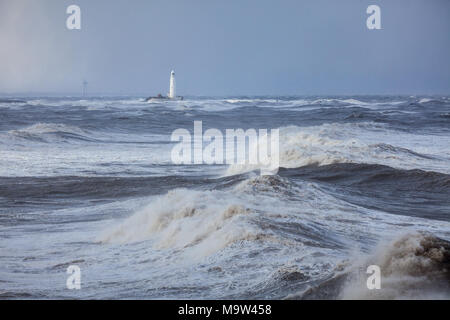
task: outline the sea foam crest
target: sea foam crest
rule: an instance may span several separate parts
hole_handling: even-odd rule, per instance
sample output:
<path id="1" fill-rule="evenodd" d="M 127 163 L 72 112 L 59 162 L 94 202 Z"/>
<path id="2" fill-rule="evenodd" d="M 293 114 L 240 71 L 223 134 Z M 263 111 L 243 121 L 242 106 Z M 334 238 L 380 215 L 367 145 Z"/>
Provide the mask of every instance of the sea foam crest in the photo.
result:
<path id="1" fill-rule="evenodd" d="M 380 131 L 387 130 L 378 124 L 366 123 L 358 123 L 356 124 L 325 124 L 320 126 L 304 127 L 291 126 L 280 128 L 279 159 L 280 167 L 287 168 L 297 168 L 310 165 L 317 165 L 321 166 L 339 163 L 354 163 L 381 164 L 403 169 L 410 169 L 421 167 L 425 162 L 438 170 L 440 164 L 434 164 L 434 160 L 430 157 L 411 150 L 386 143 L 379 138 L 377 138 L 377 144 L 370 141 L 378 136 Z M 259 166 L 244 164 L 232 164 L 227 169 L 225 175 L 229 176 L 243 173 L 259 169 Z M 249 145 L 250 150 L 259 146 Z"/>
<path id="2" fill-rule="evenodd" d="M 341 299 L 450 299 L 450 243 L 430 234 L 418 233 L 406 233 L 388 243 L 381 243 L 372 255 L 356 263 L 363 266 L 372 265 L 378 265 L 381 271 L 381 289 L 375 290 L 368 290 L 366 282 L 367 277 L 354 277 L 346 284 L 341 293 Z"/>
<path id="3" fill-rule="evenodd" d="M 27 139 L 36 140 L 46 141 L 50 136 L 54 138 L 56 137 L 71 136 L 74 138 L 84 139 L 88 139 L 88 132 L 78 127 L 64 124 L 50 123 L 38 123 L 21 129 L 8 131 L 8 135 L 9 135 L 15 138 Z"/>
<path id="4" fill-rule="evenodd" d="M 107 230 L 100 236 L 99 240 L 104 243 L 127 243 L 151 240 L 156 249 L 179 249 L 190 248 L 192 255 L 202 257 L 213 253 L 238 240 L 249 240 L 257 237 L 257 233 L 246 221 L 245 217 L 253 213 L 238 199 L 233 197 L 229 194 L 217 191 L 196 191 L 184 189 L 175 189 L 162 196 L 157 197 L 146 207 L 136 213 L 118 225 Z"/>

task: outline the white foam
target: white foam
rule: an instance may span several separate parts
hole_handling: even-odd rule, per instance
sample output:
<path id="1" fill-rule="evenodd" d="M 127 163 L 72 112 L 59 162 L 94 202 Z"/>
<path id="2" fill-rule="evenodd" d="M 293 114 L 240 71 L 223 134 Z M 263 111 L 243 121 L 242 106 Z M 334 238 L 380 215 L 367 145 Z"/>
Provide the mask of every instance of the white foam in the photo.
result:
<path id="1" fill-rule="evenodd" d="M 353 261 L 352 267 L 364 270 L 363 274 L 355 277 L 355 273 L 341 293 L 341 299 L 450 299 L 450 287 L 445 262 L 445 255 L 449 254 L 449 248 L 445 249 L 436 237 L 419 233 L 407 233 L 399 236 L 391 242 L 383 242 L 375 249 L 374 253 L 368 256 L 361 255 Z M 368 290 L 366 282 L 367 276 L 365 270 L 370 264 L 379 266 L 381 273 L 381 289 Z"/>
<path id="2" fill-rule="evenodd" d="M 372 123 L 350 123 L 346 124 L 327 124 L 309 127 L 301 127 L 293 126 L 280 128 L 280 167 L 289 168 L 295 168 L 310 165 L 326 165 L 338 163 L 357 163 L 380 164 L 402 169 L 417 169 L 432 170 L 445 173 L 450 172 L 448 165 L 449 152 L 445 147 L 445 143 L 450 144 L 450 137 L 440 137 L 417 135 L 389 130 L 383 125 Z M 258 169 L 260 167 L 253 165 L 229 165 L 225 175 L 233 175 Z M 428 159 L 419 155 L 434 156 L 437 159 Z"/>
<path id="3" fill-rule="evenodd" d="M 189 254 L 193 256 L 202 257 L 215 252 L 235 241 L 254 238 L 258 235 L 253 232 L 251 226 L 245 223 L 245 216 L 253 213 L 240 200 L 222 192 L 216 191 L 201 192 L 184 189 L 176 189 L 163 196 L 156 198 L 146 207 L 110 230 L 105 231 L 99 240 L 105 243 L 126 243 L 152 240 L 155 248 L 164 249 L 170 248 L 177 249 L 191 248 Z"/>
<path id="4" fill-rule="evenodd" d="M 56 133 L 60 132 L 69 133 L 80 135 L 86 134 L 86 132 L 78 127 L 63 124 L 51 123 L 38 123 L 31 126 L 22 129 L 14 130 L 7 132 L 10 134 L 19 136 L 26 135 L 41 135 L 51 133 Z"/>

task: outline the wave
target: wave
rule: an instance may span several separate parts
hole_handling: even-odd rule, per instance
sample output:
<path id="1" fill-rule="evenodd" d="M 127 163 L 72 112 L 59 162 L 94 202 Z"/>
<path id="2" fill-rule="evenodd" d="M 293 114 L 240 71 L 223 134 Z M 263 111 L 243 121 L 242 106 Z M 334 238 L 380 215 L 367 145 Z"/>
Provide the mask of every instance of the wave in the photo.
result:
<path id="1" fill-rule="evenodd" d="M 376 110 L 381 108 L 397 106 L 405 103 L 405 100 L 395 101 L 385 101 L 381 102 L 367 101 L 362 101 L 357 99 L 351 98 L 341 98 L 343 99 L 335 98 L 321 98 L 312 101 L 308 101 L 308 105 L 316 105 L 326 107 L 359 107 L 367 109 L 371 109 Z"/>
<path id="2" fill-rule="evenodd" d="M 264 99 L 260 98 L 258 99 L 229 99 L 222 101 L 227 104 L 236 105 L 243 107 L 247 106 L 251 106 L 265 108 L 285 109 L 301 111 L 312 110 L 324 108 L 347 107 L 358 107 L 375 110 L 381 108 L 397 106 L 406 102 L 405 100 L 397 101 L 374 102 L 372 101 L 363 101 L 351 98 L 288 98 L 290 99 L 283 98 L 279 99 L 275 98 L 269 99 L 270 98 Z"/>
<path id="3" fill-rule="evenodd" d="M 284 243 L 301 239 L 313 246 L 336 246 L 318 226 L 308 227 L 300 221 L 294 225 L 278 226 L 275 219 L 291 219 L 290 214 L 299 215 L 295 213 L 289 213 L 287 209 L 277 212 L 281 204 L 286 203 L 286 198 L 302 196 L 312 198 L 317 190 L 303 190 L 299 187 L 290 183 L 288 179 L 277 176 L 254 176 L 243 180 L 239 177 L 231 178 L 213 179 L 209 185 L 215 190 L 197 190 L 182 188 L 171 189 L 167 194 L 155 196 L 148 205 L 120 223 L 109 228 L 102 233 L 98 239 L 101 243 L 110 244 L 120 244 L 150 241 L 156 249 L 183 250 L 190 257 L 201 258 L 215 253 L 240 241 L 248 241 L 252 242 L 261 240 L 279 243 Z M 287 239 L 278 238 L 274 235 L 281 231 Z M 305 189 L 310 185 L 306 184 Z"/>
<path id="4" fill-rule="evenodd" d="M 94 141 L 89 132 L 78 127 L 64 124 L 48 123 L 38 123 L 31 126 L 22 129 L 7 131 L 9 136 L 16 139 L 37 141 L 38 142 L 53 142 L 73 140 Z"/>
<path id="5" fill-rule="evenodd" d="M 296 181 L 311 181 L 319 184 L 337 198 L 360 207 L 396 215 L 408 217 L 416 217 L 444 221 L 448 221 L 448 209 L 450 205 L 449 193 L 450 195 L 450 175 L 436 172 L 417 170 L 402 170 L 380 165 L 354 164 L 337 164 L 326 166 L 311 166 L 294 169 L 283 169 L 278 173 L 283 177 Z"/>
<path id="6" fill-rule="evenodd" d="M 45 200 L 49 201 L 55 198 L 60 199 L 110 199 L 115 200 L 130 197 L 147 196 L 161 193 L 163 191 L 187 186 L 208 185 L 208 180 L 194 177 L 164 176 L 124 177 L 100 176 L 56 176 L 52 177 L 0 177 L 0 196 L 3 200 L 10 199 L 11 201 L 20 200 Z"/>
<path id="7" fill-rule="evenodd" d="M 315 105 L 325 105 L 323 106 L 332 105 L 343 105 L 347 104 L 354 105 L 367 105 L 370 103 L 363 102 L 356 99 L 346 99 L 326 98 L 321 98 L 319 99 L 313 100 L 309 102 L 310 104 Z"/>
<path id="8" fill-rule="evenodd" d="M 80 141 L 87 142 L 122 143 L 151 144 L 168 144 L 167 136 L 154 134 L 155 135 L 135 134 L 124 133 L 119 130 L 113 132 L 113 131 L 88 130 L 72 125 L 56 123 L 37 123 L 27 127 L 19 129 L 11 130 L 5 133 L 9 139 L 5 139 L 5 141 L 13 139 L 20 141 L 24 141 L 29 140 L 35 142 L 49 143 L 72 142 Z"/>
<path id="9" fill-rule="evenodd" d="M 446 232 L 446 226 L 440 221 L 431 221 L 409 216 L 392 216 L 376 210 L 368 210 L 339 200 L 317 185 L 306 180 L 300 181 L 289 175 L 285 178 L 283 169 L 280 176 L 251 176 L 246 175 L 215 179 L 210 183 L 200 183 L 202 190 L 194 190 L 188 186 L 172 190 L 166 194 L 153 197 L 148 205 L 118 223 L 114 221 L 95 239 L 105 246 L 111 246 L 136 244 L 141 248 L 153 247 L 152 253 L 163 257 L 170 256 L 173 261 L 190 264 L 200 261 L 209 267 L 217 267 L 224 271 L 231 267 L 234 257 L 248 258 L 250 262 L 264 265 L 270 273 L 259 276 L 250 289 L 253 297 L 263 298 L 270 293 L 283 297 L 292 292 L 318 283 L 325 283 L 307 291 L 301 298 L 315 297 L 352 298 L 344 289 L 353 286 L 352 272 L 359 270 L 371 258 L 370 263 L 385 267 L 375 253 L 356 263 L 342 262 L 352 250 L 373 248 L 377 240 L 389 237 L 399 229 L 416 230 L 433 230 L 440 233 Z M 322 172 L 332 172 L 329 168 L 319 167 Z M 382 251 L 387 253 L 391 250 L 383 247 Z M 370 181 L 370 173 L 365 176 Z M 388 245 L 394 248 L 398 245 Z"/>
<path id="10" fill-rule="evenodd" d="M 447 103 L 444 99 L 430 98 L 423 98 L 418 101 L 419 104 L 426 104 L 424 105 L 431 104 L 443 104 Z"/>
<path id="11" fill-rule="evenodd" d="M 258 238 L 258 232 L 245 222 L 245 216 L 253 213 L 244 203 L 220 191 L 196 191 L 184 189 L 175 189 L 162 196 L 158 197 L 147 206 L 120 224 L 106 231 L 100 236 L 99 241 L 103 243 L 129 243 L 152 240 L 156 249 L 185 249 L 190 248 L 189 254 L 195 257 L 202 257 L 215 252 L 238 240 L 249 240 Z"/>
<path id="12" fill-rule="evenodd" d="M 389 101 L 381 102 L 365 101 L 349 98 L 308 98 L 292 97 L 288 98 L 284 97 L 278 98 L 272 96 L 267 98 L 237 98 L 215 99 L 188 99 L 181 101 L 153 101 L 152 104 L 177 111 L 196 110 L 206 112 L 219 112 L 230 111 L 235 109 L 252 107 L 259 108 L 265 108 L 282 109 L 296 111 L 305 111 L 326 108 L 326 109 L 338 107 L 357 107 L 376 110 L 381 108 L 397 106 L 407 101 Z"/>
<path id="13" fill-rule="evenodd" d="M 446 241 L 428 233 L 413 232 L 400 235 L 390 241 L 383 241 L 369 254 L 354 253 L 355 257 L 351 260 L 346 260 L 336 265 L 334 273 L 319 284 L 311 287 L 298 294 L 289 295 L 287 299 L 325 299 L 362 300 L 445 299 L 450 299 L 450 242 Z M 378 266 L 380 270 L 381 288 L 369 290 L 367 285 L 370 274 L 366 273 L 369 266 Z"/>
<path id="14" fill-rule="evenodd" d="M 6 98 L 8 99 L 0 98 L 0 104 L 23 104 L 27 102 L 26 100 L 18 99 L 12 99 Z"/>
<path id="15" fill-rule="evenodd" d="M 374 253 L 367 258 L 360 266 L 376 265 L 380 267 L 381 273 L 381 289 L 367 290 L 366 278 L 356 280 L 354 276 L 349 278 L 340 295 L 341 299 L 450 299 L 450 242 L 436 237 L 430 234 L 416 233 L 403 235 L 389 243 L 380 244 Z"/>
<path id="16" fill-rule="evenodd" d="M 418 170 L 403 170 L 381 165 L 361 164 L 332 164 L 334 165 L 320 166 L 313 165 L 300 168 L 286 169 L 281 169 L 279 173 L 282 177 L 294 178 L 298 177 L 309 180 L 332 183 L 335 185 L 354 186 L 358 188 L 367 187 L 376 187 L 378 184 L 383 183 L 384 188 L 399 188 L 404 192 L 413 190 L 418 191 L 426 191 L 432 193 L 445 193 L 450 192 L 450 175 L 437 172 Z"/>
<path id="17" fill-rule="evenodd" d="M 96 110 L 116 108 L 123 109 L 124 104 L 128 108 L 131 106 L 144 106 L 146 103 L 142 99 L 130 97 L 106 98 L 99 97 L 95 98 L 82 99 L 75 97 L 65 97 L 63 98 L 42 98 L 28 99 L 27 105 L 37 107 L 63 108 L 70 107 L 80 107 L 87 108 L 87 110 Z"/>
<path id="18" fill-rule="evenodd" d="M 277 99 L 228 99 L 224 101 L 227 103 L 233 104 L 240 103 L 277 103 L 281 101 Z"/>
<path id="19" fill-rule="evenodd" d="M 320 126 L 306 127 L 293 126 L 280 128 L 279 166 L 283 168 L 297 168 L 312 165 L 322 166 L 340 163 L 355 163 L 380 164 L 398 168 L 413 169 L 418 167 L 433 170 L 446 172 L 450 169 L 447 164 L 437 159 L 433 155 L 423 154 L 419 152 L 385 142 L 371 143 L 376 139 L 384 138 L 392 140 L 401 133 L 391 132 L 382 125 L 371 123 L 351 123 L 347 124 L 325 124 Z M 261 169 L 258 165 L 234 164 L 229 166 L 225 174 L 228 176 Z M 258 144 L 249 146 L 250 150 L 258 150 L 259 146 Z"/>

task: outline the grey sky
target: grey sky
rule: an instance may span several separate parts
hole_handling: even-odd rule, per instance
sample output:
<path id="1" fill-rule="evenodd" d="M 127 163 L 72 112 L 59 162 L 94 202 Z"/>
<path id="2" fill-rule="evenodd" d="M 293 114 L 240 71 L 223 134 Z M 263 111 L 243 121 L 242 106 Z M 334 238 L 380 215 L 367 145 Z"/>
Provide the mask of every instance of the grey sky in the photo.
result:
<path id="1" fill-rule="evenodd" d="M 167 92 L 170 69 L 176 69 L 179 94 L 197 95 L 362 94 L 416 94 L 450 93 L 450 1 L 446 0 L 241 0 L 69 0 L 0 0 L 0 93 L 29 92 L 80 93 L 83 78 L 89 81 L 90 91 L 101 94 L 153 94 Z M 82 12 L 82 27 L 80 31 L 66 29 L 66 8 L 71 4 L 80 5 Z M 381 6 L 382 30 L 367 30 L 366 25 L 366 9 L 371 3 Z"/>

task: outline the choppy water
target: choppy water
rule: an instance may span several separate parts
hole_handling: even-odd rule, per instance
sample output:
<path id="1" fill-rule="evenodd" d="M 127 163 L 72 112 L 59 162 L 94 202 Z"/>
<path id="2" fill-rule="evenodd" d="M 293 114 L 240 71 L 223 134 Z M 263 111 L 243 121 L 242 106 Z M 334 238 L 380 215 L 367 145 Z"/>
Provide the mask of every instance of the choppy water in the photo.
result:
<path id="1" fill-rule="evenodd" d="M 450 97 L 370 97 L 190 98 L 185 100 L 147 103 L 136 97 L 106 98 L 4 98 L 0 103 L 0 298 L 85 298 L 108 299 L 256 298 L 265 299 L 300 298 L 449 298 L 450 224 Z M 193 120 L 202 120 L 204 129 L 253 128 L 280 128 L 280 160 L 282 168 L 277 175 L 264 177 L 238 166 L 214 165 L 181 166 L 172 164 L 170 135 L 174 129 L 183 128 L 193 131 Z M 370 291 L 365 287 L 365 267 L 375 263 L 382 268 L 382 290 Z M 66 268 L 77 264 L 82 270 L 82 290 L 74 291 L 66 289 Z"/>

